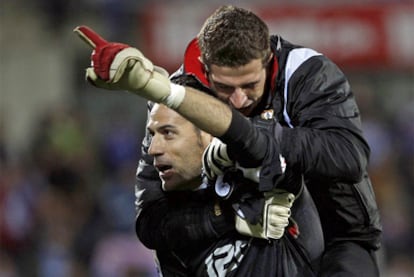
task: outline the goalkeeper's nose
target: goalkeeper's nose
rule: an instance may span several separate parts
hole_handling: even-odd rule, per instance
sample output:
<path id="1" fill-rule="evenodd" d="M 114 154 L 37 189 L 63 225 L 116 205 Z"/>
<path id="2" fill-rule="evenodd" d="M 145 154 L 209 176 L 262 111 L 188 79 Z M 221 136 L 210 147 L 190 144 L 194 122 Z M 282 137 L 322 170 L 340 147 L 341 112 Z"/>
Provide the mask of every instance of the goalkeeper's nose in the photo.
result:
<path id="1" fill-rule="evenodd" d="M 158 156 L 163 154 L 165 150 L 164 144 L 162 140 L 159 135 L 156 134 L 152 137 L 150 145 L 148 149 L 148 154 L 152 156 Z"/>

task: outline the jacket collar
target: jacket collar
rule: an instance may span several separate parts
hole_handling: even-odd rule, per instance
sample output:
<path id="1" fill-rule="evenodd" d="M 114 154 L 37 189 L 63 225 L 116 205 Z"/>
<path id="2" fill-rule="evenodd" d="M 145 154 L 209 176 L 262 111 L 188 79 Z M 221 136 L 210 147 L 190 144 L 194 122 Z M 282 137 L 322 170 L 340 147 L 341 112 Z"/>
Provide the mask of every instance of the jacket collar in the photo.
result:
<path id="1" fill-rule="evenodd" d="M 198 79 L 202 84 L 210 88 L 209 83 L 205 70 L 204 66 L 201 62 L 200 59 L 201 53 L 198 45 L 198 41 L 195 37 L 189 44 L 185 52 L 184 59 L 184 72 L 187 74 L 192 75 Z"/>

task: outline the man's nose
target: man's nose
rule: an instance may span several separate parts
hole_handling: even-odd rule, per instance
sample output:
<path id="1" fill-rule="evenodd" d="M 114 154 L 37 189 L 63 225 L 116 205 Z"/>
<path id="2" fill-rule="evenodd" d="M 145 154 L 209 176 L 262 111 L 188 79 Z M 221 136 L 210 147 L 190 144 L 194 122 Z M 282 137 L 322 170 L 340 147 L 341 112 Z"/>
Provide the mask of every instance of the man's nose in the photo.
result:
<path id="1" fill-rule="evenodd" d="M 229 98 L 229 100 L 233 107 L 237 109 L 243 108 L 245 103 L 247 100 L 248 99 L 242 88 L 236 88 Z"/>
<path id="2" fill-rule="evenodd" d="M 151 140 L 150 146 L 149 146 L 148 150 L 148 154 L 152 156 L 156 156 L 162 154 L 163 152 L 163 150 L 162 143 L 160 139 L 157 135 L 154 135 Z"/>

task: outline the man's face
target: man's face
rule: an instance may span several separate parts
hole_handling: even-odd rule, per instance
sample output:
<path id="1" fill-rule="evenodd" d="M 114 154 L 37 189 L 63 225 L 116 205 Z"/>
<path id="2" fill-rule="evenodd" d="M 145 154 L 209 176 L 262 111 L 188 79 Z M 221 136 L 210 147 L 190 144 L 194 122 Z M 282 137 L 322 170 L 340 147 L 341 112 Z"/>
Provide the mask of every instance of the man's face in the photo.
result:
<path id="1" fill-rule="evenodd" d="M 147 127 L 148 131 L 152 134 L 152 138 L 148 153 L 154 157 L 154 165 L 158 171 L 161 179 L 164 191 L 179 190 L 185 190 L 197 188 L 201 184 L 200 179 L 202 164 L 202 155 L 211 138 L 209 134 L 196 130 L 194 125 L 174 111 L 163 105 L 156 104 L 152 109 Z"/>
<path id="2" fill-rule="evenodd" d="M 208 75 L 211 87 L 217 94 L 218 98 L 238 110 L 245 115 L 249 115 L 261 100 L 264 93 L 266 78 L 266 70 L 263 66 L 261 59 L 256 59 L 243 66 L 235 68 L 231 67 L 226 67 L 214 65 L 210 66 Z"/>

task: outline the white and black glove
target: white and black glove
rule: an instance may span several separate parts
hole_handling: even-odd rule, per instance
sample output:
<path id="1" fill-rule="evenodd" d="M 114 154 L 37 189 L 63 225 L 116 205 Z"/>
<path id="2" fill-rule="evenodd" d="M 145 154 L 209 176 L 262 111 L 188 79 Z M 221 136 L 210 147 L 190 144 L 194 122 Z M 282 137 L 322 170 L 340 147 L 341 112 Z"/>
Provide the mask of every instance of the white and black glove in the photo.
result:
<path id="1" fill-rule="evenodd" d="M 244 178 L 248 179 L 256 183 L 259 183 L 261 170 L 262 167 L 250 168 L 241 167 L 237 161 L 236 163 L 236 169 L 242 171 Z"/>
<path id="2" fill-rule="evenodd" d="M 224 171 L 234 168 L 235 162 L 230 159 L 227 152 L 227 145 L 223 143 L 219 138 L 213 138 L 209 145 L 206 148 L 203 154 L 202 163 L 203 167 L 203 171 L 207 178 L 211 181 L 216 180 L 217 176 L 224 175 Z"/>
<path id="3" fill-rule="evenodd" d="M 255 224 L 255 225 L 248 223 L 240 209 L 236 216 L 236 230 L 241 234 L 253 237 L 268 239 L 279 239 L 283 236 L 285 229 L 289 223 L 289 218 L 291 214 L 291 208 L 295 199 L 293 194 L 281 189 L 276 189 L 272 191 L 265 193 L 265 203 L 263 211 L 263 215 L 262 224 Z"/>
<path id="4" fill-rule="evenodd" d="M 155 66 L 137 49 L 125 44 L 113 42 L 108 42 L 91 29 L 85 26 L 79 26 L 74 29 L 75 33 L 93 49 L 91 57 L 91 67 L 87 68 L 86 75 L 87 80 L 95 86 L 101 88 L 112 90 L 125 90 L 131 92 L 154 102 L 164 104 L 169 107 L 175 109 L 181 104 L 185 96 L 185 87 L 171 83 L 165 70 L 159 67 Z"/>
<path id="5" fill-rule="evenodd" d="M 260 173 L 261 167 L 253 168 L 245 168 L 240 166 L 238 162 L 235 162 L 229 157 L 227 149 L 227 145 L 217 138 L 213 138 L 213 139 L 207 147 L 204 152 L 202 161 L 203 167 L 203 171 L 207 178 L 213 181 L 217 179 L 217 176 L 221 176 L 224 175 L 225 171 L 232 169 L 238 169 L 242 171 L 244 177 L 257 183 L 259 182 L 260 177 Z"/>

